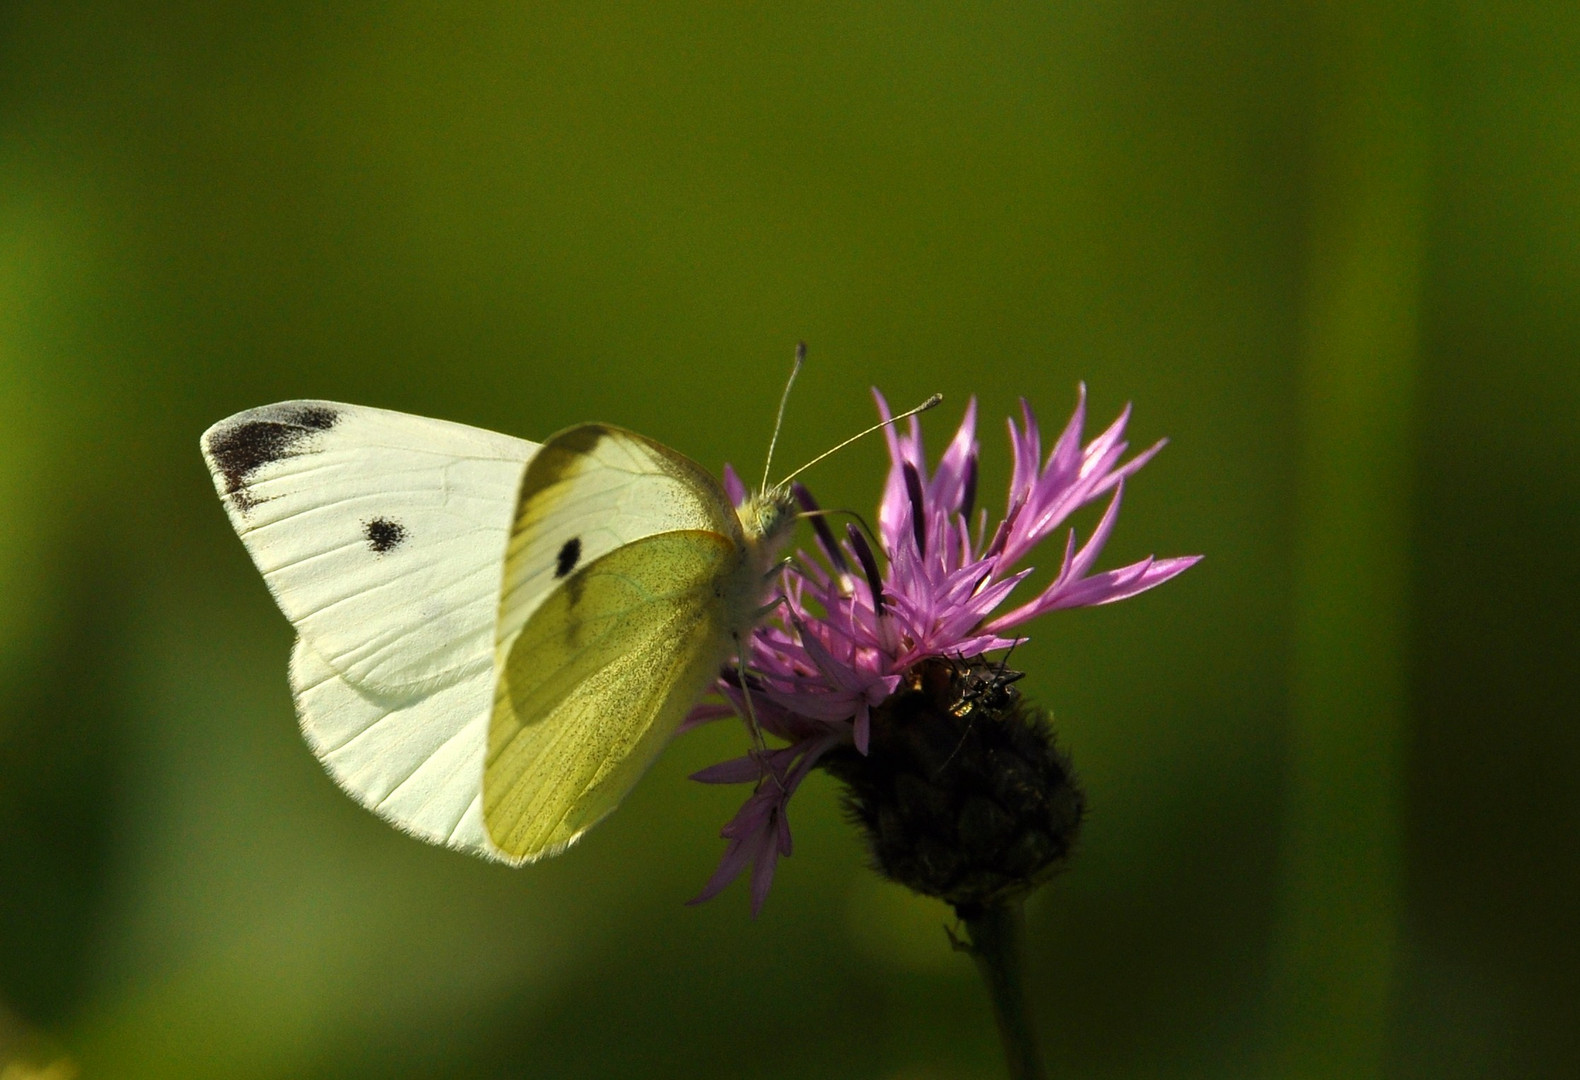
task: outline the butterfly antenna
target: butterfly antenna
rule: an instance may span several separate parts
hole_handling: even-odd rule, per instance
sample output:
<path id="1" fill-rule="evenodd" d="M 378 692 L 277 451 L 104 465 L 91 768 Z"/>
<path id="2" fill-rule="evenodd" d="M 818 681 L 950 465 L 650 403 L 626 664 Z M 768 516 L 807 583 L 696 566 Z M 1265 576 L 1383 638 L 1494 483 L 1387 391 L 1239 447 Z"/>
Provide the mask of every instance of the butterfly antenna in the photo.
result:
<path id="1" fill-rule="evenodd" d="M 796 477 L 811 467 L 869 434 L 877 431 L 910 417 L 935 407 L 943 401 L 942 393 L 935 393 L 922 404 L 870 427 L 844 441 L 795 470 L 783 479 L 778 486 L 783 487 Z"/>
<path id="2" fill-rule="evenodd" d="M 841 508 L 821 508 L 816 510 L 798 512 L 796 517 L 800 519 L 807 519 L 828 517 L 838 515 L 847 515 L 855 519 L 869 538 L 876 542 L 878 538 L 865 519 L 858 511 Z"/>
<path id="3" fill-rule="evenodd" d="M 774 452 L 779 435 L 789 395 L 792 387 L 804 364 L 807 348 L 803 340 L 796 345 L 793 367 L 783 390 L 770 442 L 760 491 L 766 491 Z"/>

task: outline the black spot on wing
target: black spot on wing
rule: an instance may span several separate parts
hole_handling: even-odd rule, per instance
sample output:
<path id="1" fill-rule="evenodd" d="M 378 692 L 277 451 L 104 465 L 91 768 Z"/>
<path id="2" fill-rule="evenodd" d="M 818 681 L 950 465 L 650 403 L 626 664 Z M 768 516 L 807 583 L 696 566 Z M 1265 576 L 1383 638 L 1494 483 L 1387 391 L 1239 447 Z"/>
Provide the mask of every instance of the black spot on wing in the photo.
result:
<path id="1" fill-rule="evenodd" d="M 383 554 L 397 547 L 406 537 L 406 530 L 401 524 L 393 520 L 381 517 L 366 522 L 364 528 L 365 537 L 372 551 L 378 554 Z"/>
<path id="2" fill-rule="evenodd" d="M 225 491 L 240 512 L 247 513 L 256 503 L 247 490 L 253 473 L 267 464 L 306 452 L 305 445 L 314 433 L 330 429 L 338 422 L 340 414 L 327 406 L 303 405 L 270 410 L 256 419 L 246 420 L 217 432 L 208 441 L 207 449 L 210 457 L 225 482 Z"/>
<path id="3" fill-rule="evenodd" d="M 558 553 L 555 574 L 556 580 L 566 577 L 576 566 L 581 554 L 581 543 L 579 537 L 573 537 L 567 540 Z"/>

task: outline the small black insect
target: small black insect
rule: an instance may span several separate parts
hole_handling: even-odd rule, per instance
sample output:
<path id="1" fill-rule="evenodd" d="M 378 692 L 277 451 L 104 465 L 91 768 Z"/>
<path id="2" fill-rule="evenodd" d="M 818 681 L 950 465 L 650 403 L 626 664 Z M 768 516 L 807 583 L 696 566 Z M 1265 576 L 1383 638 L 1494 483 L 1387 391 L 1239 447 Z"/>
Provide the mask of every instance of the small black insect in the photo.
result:
<path id="1" fill-rule="evenodd" d="M 365 523 L 364 533 L 370 547 L 376 554 L 384 554 L 399 545 L 406 538 L 406 530 L 400 523 L 386 518 L 377 518 Z"/>
<path id="2" fill-rule="evenodd" d="M 564 578 L 574 569 L 578 562 L 581 554 L 581 543 L 579 537 L 574 537 L 565 542 L 558 554 L 555 575 L 556 579 Z"/>

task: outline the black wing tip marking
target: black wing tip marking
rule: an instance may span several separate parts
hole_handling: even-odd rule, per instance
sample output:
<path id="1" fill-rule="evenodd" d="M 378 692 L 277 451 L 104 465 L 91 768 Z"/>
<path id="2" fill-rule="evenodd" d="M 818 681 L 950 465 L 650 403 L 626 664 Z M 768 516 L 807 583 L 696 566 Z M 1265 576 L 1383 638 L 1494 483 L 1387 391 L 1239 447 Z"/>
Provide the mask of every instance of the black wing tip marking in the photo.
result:
<path id="1" fill-rule="evenodd" d="M 580 559 L 581 551 L 581 542 L 579 537 L 573 537 L 566 541 L 558 553 L 554 577 L 558 579 L 563 579 L 574 569 Z"/>
<path id="2" fill-rule="evenodd" d="M 385 554 L 400 545 L 406 538 L 407 534 L 404 526 L 389 518 L 379 517 L 366 522 L 364 526 L 364 535 L 372 551 L 379 555 Z"/>
<path id="3" fill-rule="evenodd" d="M 257 502 L 247 490 L 252 473 L 268 464 L 304 452 L 302 444 L 316 432 L 330 430 L 342 415 L 332 407 L 319 404 L 298 404 L 266 408 L 241 415 L 249 418 L 214 431 L 206 441 L 206 449 L 215 469 L 224 480 L 225 492 L 240 512 L 247 513 Z"/>

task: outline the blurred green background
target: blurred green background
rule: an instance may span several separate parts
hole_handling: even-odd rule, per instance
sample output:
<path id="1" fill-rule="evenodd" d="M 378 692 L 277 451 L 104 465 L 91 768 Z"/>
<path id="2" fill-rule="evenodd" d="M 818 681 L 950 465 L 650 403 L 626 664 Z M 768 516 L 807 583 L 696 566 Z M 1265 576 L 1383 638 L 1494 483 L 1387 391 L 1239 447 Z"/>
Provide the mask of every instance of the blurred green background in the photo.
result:
<path id="1" fill-rule="evenodd" d="M 1580 10 L 1571 3 L 1065 3 L 972 5 L 94 4 L 65 1 L 0 6 L 0 1056 L 106 1077 L 999 1077 L 1003 1066 L 975 972 L 945 945 L 945 912 L 873 879 L 825 777 L 811 780 L 792 811 L 797 845 L 756 922 L 739 887 L 705 907 L 682 906 L 710 873 L 741 791 L 690 784 L 686 773 L 740 751 L 742 734 L 721 724 L 678 741 L 625 807 L 564 858 L 514 873 L 400 837 L 338 792 L 297 737 L 284 671 L 291 635 L 230 529 L 197 453 L 198 433 L 232 411 L 291 397 L 325 397 L 433 415 L 533 438 L 588 418 L 632 426 L 715 466 L 758 463 L 794 341 L 812 346 L 781 446 L 800 461 L 869 420 L 874 383 L 900 404 L 946 393 L 926 427 L 939 447 L 970 393 L 984 406 L 985 492 L 1008 475 L 1000 421 L 1022 394 L 1057 428 L 1086 379 L 1098 422 L 1135 401 L 1134 440 L 1173 443 L 1132 485 L 1104 566 L 1154 553 L 1209 556 L 1180 580 L 1128 604 L 1043 618 L 1015 659 L 1081 768 L 1093 808 L 1080 856 L 1029 911 L 1037 1017 L 1055 1076 L 1573 1077 L 1580 1074 L 1580 452 Z M 825 505 L 871 506 L 884 456 L 874 441 L 808 477 Z"/>

